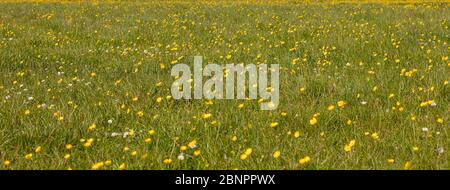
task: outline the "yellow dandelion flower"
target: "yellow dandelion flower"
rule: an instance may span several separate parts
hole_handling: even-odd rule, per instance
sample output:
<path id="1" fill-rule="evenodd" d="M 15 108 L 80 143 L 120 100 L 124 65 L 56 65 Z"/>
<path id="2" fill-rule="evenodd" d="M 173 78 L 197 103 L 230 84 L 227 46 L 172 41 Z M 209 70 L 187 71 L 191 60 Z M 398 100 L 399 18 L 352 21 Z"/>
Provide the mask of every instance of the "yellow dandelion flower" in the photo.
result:
<path id="1" fill-rule="evenodd" d="M 95 123 L 91 124 L 88 128 L 90 130 L 94 130 L 96 128 L 96 124 Z"/>
<path id="2" fill-rule="evenodd" d="M 338 107 L 342 108 L 346 106 L 347 103 L 344 101 L 342 100 L 337 102 Z"/>
<path id="3" fill-rule="evenodd" d="M 35 149 L 35 153 L 37 153 L 41 152 L 42 148 L 41 146 L 37 146 Z"/>
<path id="4" fill-rule="evenodd" d="M 335 106 L 334 105 L 330 105 L 330 107 L 329 105 L 327 109 L 330 111 L 334 110 L 335 108 Z"/>
<path id="5" fill-rule="evenodd" d="M 272 122 L 270 125 L 271 128 L 275 128 L 280 124 L 277 122 Z"/>
<path id="6" fill-rule="evenodd" d="M 201 154 L 201 150 L 198 150 L 194 151 L 194 156 L 199 156 Z"/>
<path id="7" fill-rule="evenodd" d="M 313 119 L 312 117 L 309 121 L 309 124 L 312 126 L 316 125 L 318 121 L 314 116 Z"/>
<path id="8" fill-rule="evenodd" d="M 119 165 L 118 169 L 121 170 L 125 170 L 126 168 L 126 167 L 125 163 L 123 163 Z"/>
<path id="9" fill-rule="evenodd" d="M 297 130 L 294 134 L 295 139 L 296 138 L 300 137 L 300 132 L 298 131 Z"/>
<path id="10" fill-rule="evenodd" d="M 64 157 L 65 160 L 67 160 L 72 156 L 69 154 L 65 154 Z"/>
<path id="11" fill-rule="evenodd" d="M 143 141 L 148 144 L 151 142 L 151 138 L 147 138 Z"/>
<path id="12" fill-rule="evenodd" d="M 443 124 L 444 122 L 443 118 L 437 118 L 436 122 L 440 124 Z"/>
<path id="13" fill-rule="evenodd" d="M 310 162 L 311 158 L 309 156 L 305 156 L 305 157 L 299 160 L 299 164 L 302 165 L 304 165 Z"/>
<path id="14" fill-rule="evenodd" d="M 31 153 L 27 154 L 26 154 L 24 158 L 27 160 L 31 160 L 33 156 L 33 154 Z"/>
<path id="15" fill-rule="evenodd" d="M 181 152 L 182 151 L 186 151 L 187 150 L 187 146 L 184 146 L 184 145 L 180 147 Z"/>
<path id="16" fill-rule="evenodd" d="M 74 145 L 68 144 L 67 143 L 65 147 L 67 150 L 71 150 L 73 146 Z"/>
<path id="17" fill-rule="evenodd" d="M 164 159 L 163 162 L 164 164 L 168 165 L 172 163 L 172 160 L 170 159 Z"/>
<path id="18" fill-rule="evenodd" d="M 144 116 L 144 112 L 143 111 L 139 111 L 135 114 L 139 117 L 143 117 Z"/>
<path id="19" fill-rule="evenodd" d="M 274 152 L 272 156 L 277 159 L 278 158 L 281 156 L 281 152 L 277 150 L 277 151 Z"/>
<path id="20" fill-rule="evenodd" d="M 110 160 L 106 160 L 108 161 L 105 161 L 104 165 L 105 163 L 105 166 L 109 166 L 112 165 L 112 161 Z"/>
<path id="21" fill-rule="evenodd" d="M 412 168 L 412 162 L 408 161 L 404 164 L 404 170 L 408 170 Z"/>
<path id="22" fill-rule="evenodd" d="M 377 134 L 376 132 L 371 134 L 371 138 L 374 140 L 378 140 L 379 138 L 378 132 Z"/>
<path id="23" fill-rule="evenodd" d="M 386 161 L 390 164 L 396 163 L 395 162 L 395 160 L 393 159 L 389 159 Z"/>

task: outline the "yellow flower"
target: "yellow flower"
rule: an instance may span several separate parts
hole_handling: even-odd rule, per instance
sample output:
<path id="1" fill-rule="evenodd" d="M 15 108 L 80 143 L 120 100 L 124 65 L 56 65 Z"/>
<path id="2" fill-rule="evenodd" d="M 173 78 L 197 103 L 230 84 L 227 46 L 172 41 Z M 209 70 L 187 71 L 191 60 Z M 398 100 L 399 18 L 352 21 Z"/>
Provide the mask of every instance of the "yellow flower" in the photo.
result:
<path id="1" fill-rule="evenodd" d="M 156 134 L 154 133 L 156 132 L 152 129 L 153 130 L 149 130 L 148 133 L 150 135 Z"/>
<path id="2" fill-rule="evenodd" d="M 437 123 L 442 124 L 443 124 L 444 121 L 443 118 L 437 118 L 436 122 L 437 120 Z"/>
<path id="3" fill-rule="evenodd" d="M 24 158 L 27 160 L 31 160 L 33 156 L 33 154 L 31 153 L 27 154 L 26 154 Z"/>
<path id="4" fill-rule="evenodd" d="M 145 141 L 145 143 L 149 144 L 151 142 L 151 138 L 147 138 L 143 141 Z"/>
<path id="5" fill-rule="evenodd" d="M 386 161 L 390 164 L 396 163 L 395 162 L 395 160 L 393 159 L 389 159 Z"/>
<path id="6" fill-rule="evenodd" d="M 318 121 L 317 120 L 315 117 L 311 118 L 309 121 L 310 125 L 314 126 L 315 125 L 316 125 Z"/>
<path id="7" fill-rule="evenodd" d="M 244 106 L 244 104 L 242 103 L 238 105 L 238 108 L 243 108 Z"/>
<path id="8" fill-rule="evenodd" d="M 199 156 L 201 154 L 201 150 L 198 150 L 194 151 L 194 156 Z"/>
<path id="9" fill-rule="evenodd" d="M 104 162 L 100 162 L 93 164 L 91 168 L 93 170 L 97 170 L 101 169 L 104 165 Z"/>
<path id="10" fill-rule="evenodd" d="M 295 139 L 296 138 L 300 137 L 300 132 L 298 131 L 297 130 L 294 134 Z"/>
<path id="11" fill-rule="evenodd" d="M 346 106 L 344 105 L 348 104 L 344 101 L 342 100 L 337 102 L 338 107 L 342 108 Z"/>
<path id="12" fill-rule="evenodd" d="M 156 100 L 157 104 L 158 103 L 162 102 L 163 98 L 162 97 L 158 97 Z"/>
<path id="13" fill-rule="evenodd" d="M 419 147 L 416 146 L 412 148 L 413 152 L 418 152 L 419 151 Z"/>
<path id="14" fill-rule="evenodd" d="M 349 119 L 346 121 L 347 126 L 348 125 L 352 125 L 353 123 L 353 121 Z"/>
<path id="15" fill-rule="evenodd" d="M 349 143 L 344 145 L 344 150 L 345 152 L 349 152 L 353 149 L 352 148 L 356 143 L 356 141 L 355 140 L 351 140 Z"/>
<path id="16" fill-rule="evenodd" d="M 41 146 L 37 146 L 35 149 L 35 153 L 37 153 L 41 152 L 42 148 Z"/>
<path id="17" fill-rule="evenodd" d="M 95 77 L 96 75 L 95 71 L 94 73 L 93 71 L 90 75 L 91 77 Z"/>
<path id="18" fill-rule="evenodd" d="M 125 163 L 121 163 L 123 164 L 119 165 L 118 169 L 121 170 L 125 170 L 126 166 Z"/>
<path id="19" fill-rule="evenodd" d="M 180 150 L 183 151 L 187 150 L 187 146 L 182 146 L 181 145 Z"/>
<path id="20" fill-rule="evenodd" d="M 234 136 L 230 139 L 234 142 L 237 141 L 237 136 Z"/>
<path id="21" fill-rule="evenodd" d="M 408 170 L 412 168 L 412 162 L 408 161 L 404 164 L 404 170 Z"/>
<path id="22" fill-rule="evenodd" d="M 246 154 L 241 154 L 240 157 L 241 160 L 246 160 L 248 157 L 248 155 Z"/>
<path id="23" fill-rule="evenodd" d="M 188 143 L 188 147 L 192 149 L 196 147 L 197 143 L 197 141 L 196 140 L 192 140 L 192 141 Z"/>
<path id="24" fill-rule="evenodd" d="M 281 156 L 281 152 L 277 150 L 277 151 L 274 152 L 273 155 L 274 158 L 279 158 Z"/>
<path id="25" fill-rule="evenodd" d="M 376 133 L 372 133 L 371 135 L 371 138 L 374 140 L 378 140 L 379 138 L 378 133 L 374 132 Z"/>
<path id="26" fill-rule="evenodd" d="M 309 163 L 311 159 L 309 156 L 305 156 L 305 157 L 299 160 L 299 164 L 302 165 Z"/>
<path id="27" fill-rule="evenodd" d="M 203 113 L 202 116 L 203 119 L 207 119 L 211 117 L 213 115 L 210 113 Z"/>
<path id="28" fill-rule="evenodd" d="M 9 166 L 10 165 L 10 161 L 6 160 L 4 162 L 3 160 L 3 165 L 5 168 Z"/>
<path id="29" fill-rule="evenodd" d="M 137 155 L 137 151 L 132 151 L 131 155 L 134 156 L 136 156 Z"/>
<path id="30" fill-rule="evenodd" d="M 270 125 L 271 128 L 275 128 L 280 124 L 277 122 L 272 122 Z"/>
<path id="31" fill-rule="evenodd" d="M 113 163 L 112 162 L 111 160 L 107 160 L 107 162 L 106 160 L 104 164 L 106 165 L 104 166 L 109 166 Z"/>
<path id="32" fill-rule="evenodd" d="M 334 110 L 335 108 L 335 106 L 334 105 L 330 105 L 330 107 L 329 105 L 327 109 L 330 111 Z"/>
<path id="33" fill-rule="evenodd" d="M 252 153 L 252 148 L 250 148 L 246 149 L 246 151 L 244 153 L 244 154 L 249 155 Z"/>
<path id="34" fill-rule="evenodd" d="M 71 150 L 73 146 L 70 144 L 66 144 L 65 148 L 68 150 Z"/>
<path id="35" fill-rule="evenodd" d="M 68 160 L 69 159 L 71 155 L 69 154 L 65 154 L 64 157 L 65 160 Z"/>
<path id="36" fill-rule="evenodd" d="M 24 113 L 24 115 L 28 115 L 32 112 L 29 110 L 25 110 Z"/>
<path id="37" fill-rule="evenodd" d="M 163 160 L 163 163 L 167 165 L 171 164 L 172 162 L 172 160 L 170 159 L 167 159 Z"/>
<path id="38" fill-rule="evenodd" d="M 91 124 L 88 128 L 90 130 L 92 130 L 96 128 L 96 124 L 95 123 Z"/>
<path id="39" fill-rule="evenodd" d="M 135 114 L 139 117 L 143 117 L 144 113 L 143 111 L 139 111 Z"/>

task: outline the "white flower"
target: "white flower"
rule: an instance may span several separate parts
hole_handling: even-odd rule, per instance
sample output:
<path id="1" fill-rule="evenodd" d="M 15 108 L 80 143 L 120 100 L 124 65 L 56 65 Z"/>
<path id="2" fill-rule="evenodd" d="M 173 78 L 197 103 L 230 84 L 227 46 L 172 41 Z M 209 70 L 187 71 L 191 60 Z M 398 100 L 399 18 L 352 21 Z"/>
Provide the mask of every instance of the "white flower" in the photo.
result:
<path id="1" fill-rule="evenodd" d="M 121 135 L 120 133 L 113 132 L 112 134 L 111 132 L 111 137 L 115 137 Z"/>
<path id="2" fill-rule="evenodd" d="M 440 147 L 437 149 L 438 154 L 443 154 L 444 152 L 444 148 Z"/>
<path id="3" fill-rule="evenodd" d="M 108 122 L 108 124 L 112 124 L 113 120 L 112 122 L 112 119 L 110 119 L 106 122 Z"/>
<path id="4" fill-rule="evenodd" d="M 361 103 L 362 105 L 366 105 L 367 103 L 367 101 L 362 101 Z"/>
<path id="5" fill-rule="evenodd" d="M 435 107 L 437 104 L 433 101 L 430 105 L 430 106 Z"/>
<path id="6" fill-rule="evenodd" d="M 424 132 L 428 132 L 430 130 L 427 128 L 422 128 L 423 133 Z"/>
<path id="7" fill-rule="evenodd" d="M 30 101 L 34 99 L 32 96 L 29 96 L 26 98 Z"/>
<path id="8" fill-rule="evenodd" d="M 180 156 L 179 154 L 177 158 L 180 160 L 184 160 L 184 158 L 185 158 L 183 153 L 180 154 Z"/>

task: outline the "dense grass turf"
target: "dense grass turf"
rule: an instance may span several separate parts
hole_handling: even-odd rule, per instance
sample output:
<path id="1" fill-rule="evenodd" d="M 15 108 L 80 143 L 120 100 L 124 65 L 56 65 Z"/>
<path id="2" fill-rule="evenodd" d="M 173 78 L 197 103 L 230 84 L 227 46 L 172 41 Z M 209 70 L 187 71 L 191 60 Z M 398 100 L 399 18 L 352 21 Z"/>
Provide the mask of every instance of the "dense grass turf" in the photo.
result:
<path id="1" fill-rule="evenodd" d="M 450 61 L 450 5 L 445 3 L 421 4 L 305 4 L 292 1 L 265 4 L 261 2 L 154 2 L 67 3 L 0 3 L 0 159 L 4 169 L 309 169 L 449 169 Z M 177 63 L 192 63 L 195 55 L 203 55 L 204 62 L 224 64 L 231 63 L 276 63 L 281 65 L 280 82 L 280 105 L 276 111 L 261 111 L 257 100 L 172 100 L 170 90 L 173 79 L 170 75 L 170 68 Z"/>

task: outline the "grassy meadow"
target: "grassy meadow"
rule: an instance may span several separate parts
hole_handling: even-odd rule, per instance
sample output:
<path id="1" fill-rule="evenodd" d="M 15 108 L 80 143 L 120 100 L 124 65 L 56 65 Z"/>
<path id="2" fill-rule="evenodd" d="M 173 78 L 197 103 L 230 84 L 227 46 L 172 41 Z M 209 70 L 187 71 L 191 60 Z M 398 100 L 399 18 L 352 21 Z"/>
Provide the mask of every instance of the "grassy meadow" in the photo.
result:
<path id="1" fill-rule="evenodd" d="M 262 169 L 299 170 L 324 169 L 383 169 L 392 170 L 415 169 L 450 169 L 450 35 L 450 3 L 400 3 L 386 2 L 356 3 L 348 2 L 342 3 L 287 1 L 134 1 L 127 2 L 109 1 L 48 2 L 6 1 L 0 4 L 0 169 L 104 169 L 108 170 L 137 169 Z M 280 64 L 280 103 L 277 110 L 262 111 L 257 100 L 173 100 L 170 90 L 174 78 L 170 75 L 171 67 L 178 63 L 192 64 L 195 55 L 203 56 L 204 63 Z"/>

